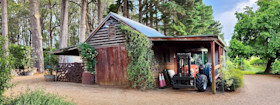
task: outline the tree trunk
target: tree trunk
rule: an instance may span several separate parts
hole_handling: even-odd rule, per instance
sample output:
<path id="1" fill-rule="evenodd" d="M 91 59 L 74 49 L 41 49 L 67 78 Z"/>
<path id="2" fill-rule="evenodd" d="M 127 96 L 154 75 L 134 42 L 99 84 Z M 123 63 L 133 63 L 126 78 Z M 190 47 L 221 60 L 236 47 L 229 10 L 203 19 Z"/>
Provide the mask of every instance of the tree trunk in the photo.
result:
<path id="1" fill-rule="evenodd" d="M 158 23 L 158 13 L 156 12 L 155 16 L 156 14 L 155 19 L 156 30 L 158 31 L 159 28 Z"/>
<path id="2" fill-rule="evenodd" d="M 35 68 L 36 66 L 38 70 L 41 74 L 44 70 L 44 59 L 43 54 L 42 41 L 41 28 L 40 24 L 40 20 L 39 5 L 38 0 L 30 0 L 30 4 L 29 2 L 30 8 L 30 21 L 31 25 L 32 39 L 32 45 L 34 49 L 33 51 L 36 59 L 35 60 Z"/>
<path id="3" fill-rule="evenodd" d="M 86 9 L 87 5 L 87 1 L 85 0 L 81 0 L 81 12 L 80 21 L 79 28 L 80 30 L 79 35 L 80 33 L 79 39 L 79 43 L 80 43 L 84 42 L 85 38 L 86 28 L 86 13 L 87 13 Z"/>
<path id="4" fill-rule="evenodd" d="M 50 11 L 50 15 L 49 26 L 49 46 L 51 50 L 52 48 L 52 13 L 51 0 L 48 0 L 48 6 Z"/>
<path id="5" fill-rule="evenodd" d="M 149 23 L 149 19 L 148 12 L 145 13 L 146 17 L 145 22 L 146 26 L 150 25 L 147 23 Z M 149 9 L 147 5 L 146 8 L 147 11 Z"/>
<path id="6" fill-rule="evenodd" d="M 62 0 L 61 5 L 61 13 L 60 26 L 61 30 L 60 37 L 60 43 L 59 48 L 63 48 L 67 47 L 68 43 L 68 5 L 69 1 L 67 0 Z M 67 57 L 65 56 L 60 56 L 59 59 L 59 63 L 67 63 Z"/>
<path id="7" fill-rule="evenodd" d="M 154 20 L 153 13 L 153 7 L 151 3 L 150 3 L 149 8 L 150 12 L 150 16 L 149 20 L 150 18 L 150 23 L 149 25 L 152 29 L 153 27 Z"/>
<path id="8" fill-rule="evenodd" d="M 167 22 L 165 18 L 163 20 L 163 27 L 164 35 L 167 35 L 167 24 L 166 26 Z"/>
<path id="9" fill-rule="evenodd" d="M 275 58 L 269 58 L 269 59 L 267 63 L 266 70 L 265 68 L 265 73 L 270 73 L 271 69 L 271 66 L 272 64 L 275 60 Z"/>
<path id="10" fill-rule="evenodd" d="M 129 8 L 130 8 L 129 5 L 129 1 L 127 1 L 127 18 L 131 17 L 130 16 L 129 13 L 130 15 Z"/>
<path id="11" fill-rule="evenodd" d="M 143 19 L 142 14 L 143 16 L 142 11 L 143 9 L 142 0 L 139 0 L 139 16 L 137 17 L 139 17 L 138 21 L 140 22 L 138 23 L 142 23 L 142 17 Z"/>
<path id="12" fill-rule="evenodd" d="M 128 17 L 128 0 L 124 0 L 123 14 L 124 17 Z"/>
<path id="13" fill-rule="evenodd" d="M 5 41 L 4 45 L 2 49 L 3 49 L 4 52 L 5 50 L 4 56 L 8 56 L 9 52 L 8 54 L 8 40 L 9 42 L 8 37 L 8 21 L 7 14 L 8 16 L 7 9 L 7 0 L 2 0 L 1 4 L 2 6 L 2 35 L 5 40 Z"/>
<path id="14" fill-rule="evenodd" d="M 102 10 L 101 12 L 102 7 L 101 0 L 98 0 L 98 4 L 96 5 L 98 5 L 97 10 L 98 8 L 98 24 L 100 24 L 100 23 L 102 20 L 101 21 L 102 17 L 102 12 L 101 14 Z"/>

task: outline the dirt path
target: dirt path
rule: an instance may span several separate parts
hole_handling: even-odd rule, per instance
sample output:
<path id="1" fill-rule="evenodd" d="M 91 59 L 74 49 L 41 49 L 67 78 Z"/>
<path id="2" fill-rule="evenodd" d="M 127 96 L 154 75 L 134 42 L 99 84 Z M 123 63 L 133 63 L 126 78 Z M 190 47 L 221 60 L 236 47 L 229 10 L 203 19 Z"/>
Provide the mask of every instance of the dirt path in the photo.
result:
<path id="1" fill-rule="evenodd" d="M 244 86 L 240 89 L 235 92 L 217 93 L 219 94 L 213 95 L 210 91 L 206 92 L 198 92 L 195 90 L 181 90 L 163 89 L 159 89 L 144 91 L 137 90 L 131 89 L 124 89 L 113 87 L 107 87 L 95 85 L 85 85 L 77 83 L 61 82 L 45 82 L 43 79 L 43 75 L 37 75 L 35 76 L 19 77 L 15 77 L 11 82 L 16 84 L 16 87 L 7 91 L 5 94 L 8 95 L 12 93 L 18 93 L 19 91 L 23 91 L 28 87 L 32 89 L 36 88 L 41 87 L 45 88 L 47 92 L 57 93 L 61 95 L 65 95 L 74 99 L 74 101 L 80 105 L 107 104 L 114 104 L 118 105 L 129 104 L 127 105 L 136 104 L 154 104 L 177 104 L 184 105 L 188 104 L 213 105 L 241 105 L 239 104 L 248 105 L 280 105 L 280 78 L 276 76 L 266 75 L 244 75 Z"/>

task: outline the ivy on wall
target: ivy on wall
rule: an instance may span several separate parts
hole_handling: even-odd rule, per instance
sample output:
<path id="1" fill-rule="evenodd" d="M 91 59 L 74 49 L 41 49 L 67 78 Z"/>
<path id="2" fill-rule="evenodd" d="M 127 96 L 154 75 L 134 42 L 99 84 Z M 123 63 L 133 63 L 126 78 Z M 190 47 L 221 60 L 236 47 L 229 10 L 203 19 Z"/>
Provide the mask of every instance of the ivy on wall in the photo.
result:
<path id="1" fill-rule="evenodd" d="M 79 46 L 80 52 L 80 53 L 83 59 L 86 60 L 85 63 L 85 70 L 88 71 L 89 71 L 93 74 L 95 74 L 95 64 L 97 63 L 96 58 L 96 57 L 98 54 L 98 53 L 95 48 L 93 48 L 87 43 L 83 43 Z"/>
<path id="2" fill-rule="evenodd" d="M 137 31 L 133 30 L 126 26 L 122 25 L 118 28 L 120 28 L 121 32 L 125 34 L 126 41 L 126 48 L 128 52 L 129 59 L 129 63 L 127 69 L 128 76 L 128 80 L 130 81 L 133 88 L 140 88 L 144 89 L 149 88 L 154 88 L 155 86 L 155 81 L 153 77 L 153 73 L 151 71 L 151 66 L 153 54 L 154 54 L 152 49 L 152 44 L 149 40 L 144 34 L 140 33 Z"/>

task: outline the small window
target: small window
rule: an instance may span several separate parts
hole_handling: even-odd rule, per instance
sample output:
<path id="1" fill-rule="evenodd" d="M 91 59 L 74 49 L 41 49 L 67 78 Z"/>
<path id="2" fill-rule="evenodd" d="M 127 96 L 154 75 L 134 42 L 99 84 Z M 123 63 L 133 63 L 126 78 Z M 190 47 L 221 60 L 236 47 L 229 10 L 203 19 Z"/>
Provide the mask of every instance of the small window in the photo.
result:
<path id="1" fill-rule="evenodd" d="M 170 62 L 170 54 L 169 49 L 165 49 L 161 52 L 163 52 L 162 55 L 162 59 L 161 57 L 162 61 L 162 62 L 166 63 Z"/>
<path id="2" fill-rule="evenodd" d="M 165 55 L 166 53 L 166 62 L 170 62 L 170 58 L 169 49 L 167 49 Z"/>
<path id="3" fill-rule="evenodd" d="M 108 37 L 111 38 L 115 38 L 116 34 L 115 26 L 112 24 L 110 24 L 108 28 Z"/>

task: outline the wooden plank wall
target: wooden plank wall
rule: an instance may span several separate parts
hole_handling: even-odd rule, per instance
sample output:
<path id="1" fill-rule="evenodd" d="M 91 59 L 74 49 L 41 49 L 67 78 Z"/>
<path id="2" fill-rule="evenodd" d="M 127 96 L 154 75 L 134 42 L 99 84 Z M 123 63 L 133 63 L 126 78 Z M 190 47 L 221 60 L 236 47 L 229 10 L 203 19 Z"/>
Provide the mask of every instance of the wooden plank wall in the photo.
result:
<path id="1" fill-rule="evenodd" d="M 92 47 L 96 48 L 98 53 L 97 57 L 96 72 L 96 83 L 102 85 L 119 85 L 124 86 L 128 85 L 127 74 L 128 57 L 126 48 L 125 47 L 125 35 L 121 33 L 119 29 L 116 27 L 120 25 L 120 22 L 119 22 L 113 18 L 109 18 L 107 22 L 98 30 L 88 42 Z M 109 26 L 114 27 L 115 33 L 116 34 L 112 36 L 112 34 L 108 35 Z M 111 29 L 110 34 L 112 31 Z"/>
<path id="2" fill-rule="evenodd" d="M 167 46 L 154 46 L 153 49 L 155 56 L 156 59 L 159 65 L 158 69 L 160 72 L 164 70 L 162 69 L 167 69 L 174 70 L 176 73 L 177 68 L 176 68 L 177 66 L 175 52 L 176 54 L 176 49 L 175 47 Z M 165 62 L 164 59 L 166 59 L 166 53 L 169 53 L 169 57 L 170 61 L 169 62 Z"/>
<path id="3" fill-rule="evenodd" d="M 104 85 L 124 85 L 122 86 L 128 85 L 127 76 L 127 70 L 128 60 L 127 51 L 125 47 L 125 45 L 121 45 L 117 46 L 104 48 L 98 48 L 97 50 L 99 55 L 97 57 L 97 61 L 98 61 L 96 65 L 96 74 L 97 84 Z"/>
<path id="4" fill-rule="evenodd" d="M 124 44 L 125 42 L 125 35 L 121 33 L 121 31 L 116 27 L 120 25 L 120 22 L 119 22 L 113 18 L 109 18 L 107 22 L 106 21 L 105 25 L 100 28 L 93 36 L 88 42 L 90 45 L 96 48 L 101 48 L 113 46 L 121 44 Z M 109 25 L 114 25 L 115 27 L 116 33 L 115 37 L 109 37 L 108 34 Z"/>

